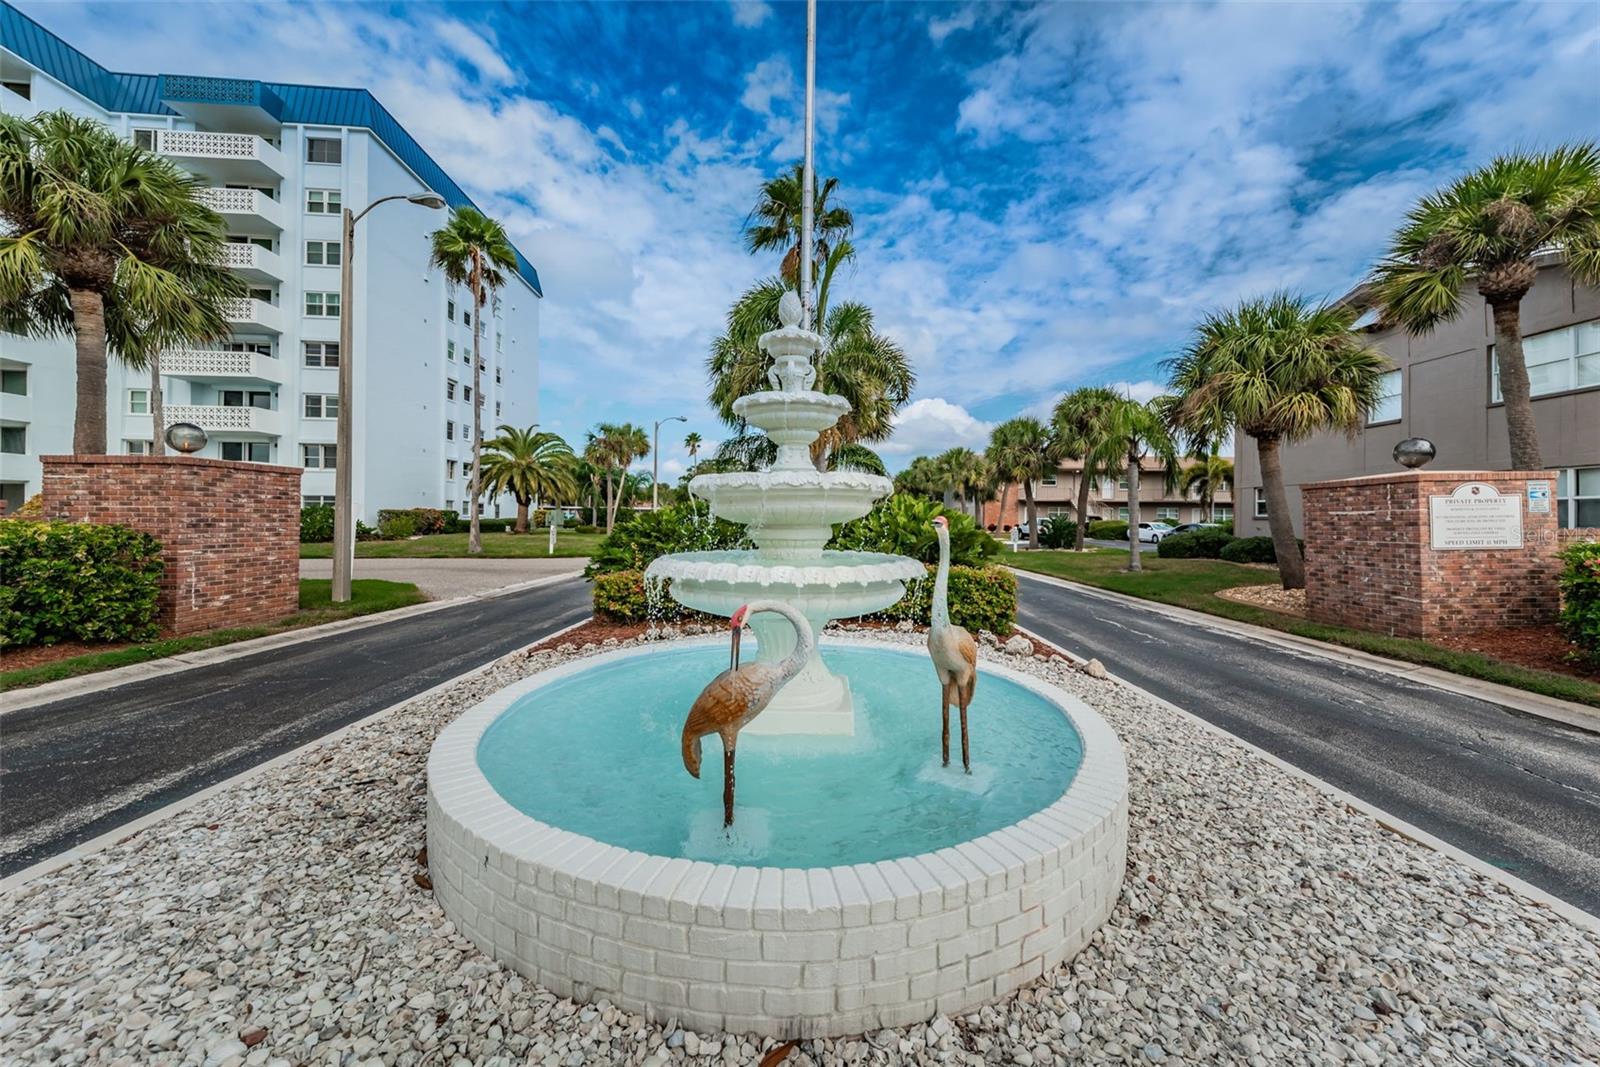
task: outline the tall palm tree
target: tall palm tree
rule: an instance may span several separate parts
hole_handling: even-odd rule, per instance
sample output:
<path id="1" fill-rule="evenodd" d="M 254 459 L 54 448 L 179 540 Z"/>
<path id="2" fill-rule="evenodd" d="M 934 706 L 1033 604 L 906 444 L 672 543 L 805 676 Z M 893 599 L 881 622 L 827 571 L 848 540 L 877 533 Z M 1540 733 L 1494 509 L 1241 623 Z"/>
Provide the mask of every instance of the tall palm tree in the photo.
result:
<path id="1" fill-rule="evenodd" d="M 538 499 L 553 499 L 559 502 L 576 493 L 575 455 L 565 440 L 555 433 L 539 431 L 532 427 L 521 429 L 502 423 L 495 437 L 485 442 L 484 471 L 485 489 L 492 497 L 508 491 L 516 500 L 517 510 L 514 532 L 520 534 L 528 533 L 529 508 Z"/>
<path id="2" fill-rule="evenodd" d="M 1022 486 L 1029 529 L 1028 541 L 1031 548 L 1039 548 L 1039 531 L 1037 505 L 1032 485 L 1055 470 L 1063 455 L 1061 443 L 1038 418 L 1023 416 L 1003 422 L 994 429 L 988 451 L 989 459 L 999 471 L 1005 483 L 1019 482 Z"/>
<path id="3" fill-rule="evenodd" d="M 61 110 L 26 118 L 0 113 L 0 331 L 35 337 L 73 336 L 76 350 L 76 407 L 73 448 L 76 453 L 104 453 L 107 445 L 107 354 L 141 370 L 160 349 L 226 338 L 225 300 L 245 295 L 244 285 L 220 262 L 226 230 L 220 217 L 196 199 L 197 182 L 167 160 L 124 141 L 102 123 Z"/>
<path id="4" fill-rule="evenodd" d="M 1114 458 L 1107 459 L 1111 443 L 1111 415 L 1124 399 L 1108 387 L 1081 387 L 1058 399 L 1052 413 L 1052 433 L 1063 456 L 1079 458 L 1082 465 L 1077 488 L 1076 509 L 1076 551 L 1084 551 L 1088 519 L 1089 496 L 1094 481 L 1120 463 Z"/>
<path id="5" fill-rule="evenodd" d="M 483 391 L 481 387 L 482 360 L 480 350 L 482 312 L 491 294 L 505 284 L 506 276 L 518 268 L 516 253 L 502 225 L 473 207 L 464 206 L 454 209 L 446 224 L 431 234 L 431 265 L 440 268 L 449 283 L 468 287 L 472 300 L 473 419 L 472 468 L 469 481 L 470 511 L 469 554 L 482 553 L 480 514 Z"/>
<path id="6" fill-rule="evenodd" d="M 981 457 L 971 449 L 964 447 L 955 447 L 934 458 L 933 463 L 939 472 L 939 482 L 946 506 L 954 509 L 958 500 L 961 511 L 967 511 L 976 493 L 976 489 L 984 474 L 984 465 Z"/>
<path id="7" fill-rule="evenodd" d="M 690 431 L 686 436 L 684 440 L 684 445 L 690 459 L 690 464 L 692 467 L 703 444 L 703 439 L 699 433 Z"/>
<path id="8" fill-rule="evenodd" d="M 789 288 L 798 288 L 801 234 L 803 215 L 803 164 L 796 164 L 792 170 L 780 174 L 763 183 L 758 201 L 746 219 L 744 234 L 749 253 L 783 250 L 780 275 Z M 853 214 L 846 208 L 830 201 L 837 189 L 838 178 L 826 177 L 814 187 L 813 235 L 816 264 L 822 269 L 813 271 L 814 278 L 828 270 L 834 251 L 844 244 L 853 227 Z M 846 252 L 842 258 L 848 259 L 852 253 Z"/>
<path id="9" fill-rule="evenodd" d="M 1161 463 L 1164 480 L 1168 490 L 1176 483 L 1179 449 L 1164 413 L 1163 397 L 1145 404 L 1125 396 L 1108 412 L 1107 441 L 1101 458 L 1108 463 L 1119 455 L 1125 467 L 1128 492 L 1130 556 L 1128 569 L 1135 572 L 1143 570 L 1137 525 L 1140 521 L 1140 490 L 1144 459 L 1150 455 Z"/>
<path id="10" fill-rule="evenodd" d="M 937 499 L 943 495 L 945 487 L 942 473 L 937 462 L 933 457 L 917 456 L 900 472 L 894 476 L 895 492 Z"/>
<path id="11" fill-rule="evenodd" d="M 853 409 L 833 427 L 823 432 L 812 446 L 812 458 L 818 470 L 829 470 L 829 454 L 844 444 L 882 441 L 892 433 L 894 415 L 907 402 L 915 384 L 915 375 L 905 354 L 893 340 L 875 330 L 872 312 L 864 305 L 847 301 L 832 308 L 819 301 L 817 318 L 824 346 L 816 359 L 817 375 L 814 389 L 845 396 Z M 761 334 L 779 327 L 778 304 L 787 287 L 779 279 L 768 279 L 746 292 L 729 312 L 726 331 L 714 341 L 706 365 L 712 384 L 710 399 L 723 421 L 742 432 L 743 422 L 733 411 L 733 402 L 746 394 L 770 388 L 766 377 L 770 362 L 757 343 Z"/>
<path id="12" fill-rule="evenodd" d="M 1521 334 L 1520 301 L 1537 279 L 1536 253 L 1563 251 L 1572 277 L 1589 286 L 1600 285 L 1600 149 L 1592 142 L 1560 147 L 1546 154 L 1514 153 L 1500 157 L 1418 202 L 1393 238 L 1388 255 L 1377 268 L 1374 289 L 1385 318 L 1419 335 L 1461 314 L 1461 290 L 1470 279 L 1492 312 L 1500 386 L 1504 399 L 1512 467 L 1521 471 L 1542 469 Z"/>
<path id="13" fill-rule="evenodd" d="M 1304 563 L 1295 538 L 1284 485 L 1280 452 L 1282 444 L 1300 441 L 1321 430 L 1357 431 L 1378 401 L 1381 375 L 1391 367 L 1387 359 L 1350 329 L 1358 313 L 1352 307 L 1313 303 L 1302 296 L 1281 292 L 1206 316 L 1181 355 L 1168 362 L 1174 394 L 1173 421 L 1181 427 L 1192 427 L 1196 437 L 1209 437 L 1219 425 L 1232 424 L 1255 441 L 1260 460 L 1269 523 L 1284 589 L 1305 587 Z"/>
<path id="14" fill-rule="evenodd" d="M 1200 463 L 1183 468 L 1179 478 L 1178 487 L 1185 495 L 1198 492 L 1202 508 L 1209 522 L 1215 519 L 1214 496 L 1231 482 L 1234 472 L 1234 466 L 1231 460 L 1214 452 L 1199 457 Z"/>
<path id="15" fill-rule="evenodd" d="M 603 471 L 606 494 L 606 530 L 608 534 L 613 530 L 624 487 L 623 482 L 632 463 L 649 455 L 650 451 L 649 435 L 644 429 L 629 423 L 614 424 L 602 423 L 595 432 L 589 433 L 585 456 Z"/>

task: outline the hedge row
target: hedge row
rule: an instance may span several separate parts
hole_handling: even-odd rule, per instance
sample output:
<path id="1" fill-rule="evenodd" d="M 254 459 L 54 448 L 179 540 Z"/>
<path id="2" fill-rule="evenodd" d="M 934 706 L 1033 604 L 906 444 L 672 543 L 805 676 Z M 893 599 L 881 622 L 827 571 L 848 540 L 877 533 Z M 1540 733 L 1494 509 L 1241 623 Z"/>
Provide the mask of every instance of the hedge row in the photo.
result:
<path id="1" fill-rule="evenodd" d="M 54 644 L 63 640 L 96 641 L 144 640 L 156 635 L 159 589 L 163 569 L 159 542 L 151 535 L 122 526 L 21 520 L 0 520 L 0 647 Z"/>
<path id="2" fill-rule="evenodd" d="M 949 598 L 952 621 L 974 633 L 985 629 L 1002 636 L 1008 634 L 1015 624 L 1017 583 L 1014 575 L 1003 567 L 951 567 L 949 585 Z M 689 610 L 670 597 L 670 583 L 665 583 L 653 611 L 648 601 L 642 571 L 622 570 L 595 575 L 592 599 L 596 618 L 618 623 L 701 621 L 716 621 L 715 617 Z M 872 617 L 892 621 L 909 620 L 919 625 L 929 624 L 934 568 L 928 567 L 929 579 L 912 583 L 901 601 Z"/>
<path id="3" fill-rule="evenodd" d="M 1562 600 L 1560 624 L 1565 636 L 1578 647 L 1574 657 L 1600 668 L 1600 542 L 1574 542 L 1558 554 L 1564 565 L 1560 581 Z"/>

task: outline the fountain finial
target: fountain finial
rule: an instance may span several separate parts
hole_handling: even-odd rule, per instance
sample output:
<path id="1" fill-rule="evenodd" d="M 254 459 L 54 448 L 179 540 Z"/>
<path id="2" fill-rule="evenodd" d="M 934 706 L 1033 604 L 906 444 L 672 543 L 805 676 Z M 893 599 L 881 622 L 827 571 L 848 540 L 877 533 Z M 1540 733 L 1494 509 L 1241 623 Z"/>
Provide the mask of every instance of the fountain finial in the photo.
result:
<path id="1" fill-rule="evenodd" d="M 785 291 L 780 300 L 778 311 L 778 315 L 781 325 L 785 327 L 795 327 L 799 325 L 803 316 L 803 307 L 796 290 L 790 289 Z"/>

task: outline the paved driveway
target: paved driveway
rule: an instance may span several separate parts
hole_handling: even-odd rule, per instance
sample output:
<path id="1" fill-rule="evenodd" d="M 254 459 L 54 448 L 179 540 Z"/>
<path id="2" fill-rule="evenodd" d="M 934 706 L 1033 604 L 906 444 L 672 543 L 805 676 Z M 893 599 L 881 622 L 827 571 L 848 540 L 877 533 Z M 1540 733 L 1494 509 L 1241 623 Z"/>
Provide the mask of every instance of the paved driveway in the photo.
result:
<path id="1" fill-rule="evenodd" d="M 432 599 L 445 599 L 481 593 L 555 574 L 579 574 L 588 562 L 586 558 L 536 557 L 523 559 L 478 559 L 460 558 L 438 559 L 356 559 L 354 577 L 412 582 Z M 300 577 L 305 578 L 331 578 L 331 559 L 305 559 L 300 561 Z"/>

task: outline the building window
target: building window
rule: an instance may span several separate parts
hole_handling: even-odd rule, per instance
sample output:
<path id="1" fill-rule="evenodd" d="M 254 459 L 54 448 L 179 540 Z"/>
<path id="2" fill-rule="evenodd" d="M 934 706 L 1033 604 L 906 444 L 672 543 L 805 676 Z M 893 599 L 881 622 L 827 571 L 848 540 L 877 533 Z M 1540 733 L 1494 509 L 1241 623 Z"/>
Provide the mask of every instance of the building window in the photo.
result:
<path id="1" fill-rule="evenodd" d="M 1233 509 L 1231 504 L 1213 504 L 1213 517 L 1215 522 L 1231 522 L 1233 518 Z"/>
<path id="2" fill-rule="evenodd" d="M 455 425 L 453 421 L 446 421 L 446 440 L 455 440 Z"/>
<path id="3" fill-rule="evenodd" d="M 472 402 L 473 396 L 473 392 L 471 386 L 463 386 L 463 400 L 468 403 Z"/>
<path id="4" fill-rule="evenodd" d="M 271 409 L 271 393 L 267 391 L 220 390 L 221 405 L 230 407 L 249 406 L 265 409 Z"/>
<path id="5" fill-rule="evenodd" d="M 464 325 L 471 326 L 471 313 L 464 309 L 463 308 L 462 317 L 462 321 Z"/>
<path id="6" fill-rule="evenodd" d="M 1254 514 L 1255 518 L 1262 519 L 1266 518 L 1268 514 L 1267 509 L 1267 502 L 1265 497 L 1263 488 L 1258 487 L 1254 491 Z"/>
<path id="7" fill-rule="evenodd" d="M 0 393 L 22 396 L 26 396 L 28 391 L 28 373 L 26 369 L 0 369 Z"/>
<path id="8" fill-rule="evenodd" d="M 341 193 L 337 190 L 315 189 L 307 189 L 306 212 L 313 214 L 339 214 L 341 210 Z"/>
<path id="9" fill-rule="evenodd" d="M 332 495 L 306 495 L 302 497 L 302 503 L 303 507 L 313 507 L 324 506 L 331 507 L 335 506 L 335 497 Z"/>
<path id="10" fill-rule="evenodd" d="M 446 394 L 447 400 L 455 400 L 458 385 L 457 381 L 453 379 L 448 379 L 446 387 Z"/>
<path id="11" fill-rule="evenodd" d="M 330 419 L 338 417 L 338 396 L 334 394 L 305 394 L 304 399 L 304 414 L 306 418 L 317 419 Z"/>
<path id="12" fill-rule="evenodd" d="M 495 411 L 495 417 L 498 418 L 501 416 L 501 402 L 496 400 L 494 409 Z"/>
<path id="13" fill-rule="evenodd" d="M 456 478 L 457 460 L 451 459 L 446 461 L 447 473 L 447 480 L 453 480 Z"/>
<path id="14" fill-rule="evenodd" d="M 314 469 L 333 469 L 336 464 L 336 444 L 302 444 L 303 467 Z"/>
<path id="15" fill-rule="evenodd" d="M 455 321 L 456 309 L 455 301 L 452 299 L 447 300 L 447 318 L 451 321 Z"/>
<path id="16" fill-rule="evenodd" d="M 1397 369 L 1382 374 L 1379 379 L 1379 398 L 1368 419 L 1368 426 L 1398 421 L 1402 418 L 1402 371 Z"/>
<path id="17" fill-rule="evenodd" d="M 456 347 L 455 342 L 452 340 L 447 342 L 447 360 L 454 361 L 456 357 Z"/>
<path id="18" fill-rule="evenodd" d="M 1130 521 L 1130 509 L 1125 506 L 1118 508 L 1118 519 L 1124 521 Z"/>
<path id="19" fill-rule="evenodd" d="M 444 502 L 444 510 L 451 511 L 457 510 L 453 499 L 446 499 Z"/>
<path id="20" fill-rule="evenodd" d="M 269 343 L 261 342 L 248 342 L 231 341 L 219 343 L 219 350 L 234 352 L 249 352 L 276 358 Z"/>
<path id="21" fill-rule="evenodd" d="M 149 151 L 155 151 L 158 130 L 151 128 L 134 128 L 132 132 L 133 143 L 139 148 Z"/>
<path id="22" fill-rule="evenodd" d="M 335 138 L 308 137 L 306 143 L 307 150 L 306 159 L 308 163 L 338 164 L 342 163 L 342 142 Z"/>
<path id="23" fill-rule="evenodd" d="M 1156 508 L 1156 516 L 1158 520 L 1169 521 L 1176 522 L 1179 518 L 1179 509 L 1177 506 L 1163 505 Z"/>
<path id="24" fill-rule="evenodd" d="M 0 426 L 0 453 L 13 454 L 23 454 L 27 452 L 26 442 L 27 426 Z"/>
<path id="25" fill-rule="evenodd" d="M 131 414 L 150 414 L 150 399 L 149 390 L 143 389 L 128 390 L 128 402 L 127 411 Z"/>
<path id="26" fill-rule="evenodd" d="M 270 462 L 270 444 L 265 442 L 224 441 L 221 444 L 221 459 L 228 460 L 262 463 Z"/>
<path id="27" fill-rule="evenodd" d="M 1126 475 L 1119 477 L 1117 483 L 1117 488 L 1119 491 L 1126 492 L 1129 488 L 1129 482 L 1127 476 Z"/>
<path id="28" fill-rule="evenodd" d="M 31 82 L 25 81 L 6 80 L 0 83 L 0 87 L 24 99 L 31 99 Z"/>
<path id="29" fill-rule="evenodd" d="M 332 292 L 305 292 L 305 315 L 312 317 L 339 317 L 341 294 Z"/>
<path id="30" fill-rule="evenodd" d="M 1523 338 L 1524 357 L 1529 376 L 1531 395 L 1535 397 L 1573 390 L 1600 387 L 1600 319 Z M 1492 385 L 1492 400 L 1497 403 L 1502 402 L 1498 362 L 1490 345 L 1493 378 Z"/>
<path id="31" fill-rule="evenodd" d="M 148 440 L 134 440 L 128 439 L 123 442 L 125 455 L 150 455 L 153 451 L 153 442 Z"/>
<path id="32" fill-rule="evenodd" d="M 339 364 L 340 354 L 338 342 L 309 342 L 304 342 L 304 365 L 308 367 L 315 367 L 336 368 Z"/>
<path id="33" fill-rule="evenodd" d="M 341 262 L 342 244 L 337 241 L 321 241 L 314 240 L 306 242 L 305 265 L 330 266 L 338 266 Z"/>
<path id="34" fill-rule="evenodd" d="M 1600 527 L 1600 467 L 1563 469 L 1559 471 L 1556 494 L 1558 499 L 1558 525 L 1563 528 L 1581 528 Z"/>
<path id="35" fill-rule="evenodd" d="M 495 369 L 494 375 L 496 384 L 502 384 L 502 370 L 498 365 Z M 1053 479 L 1049 484 L 1054 484 Z"/>
<path id="36" fill-rule="evenodd" d="M 1055 487 L 1058 483 L 1058 475 L 1053 472 L 1042 476 L 1041 481 L 1041 485 L 1047 487 Z M 499 381 L 499 373 L 497 368 L 496 376 L 496 380 Z"/>

